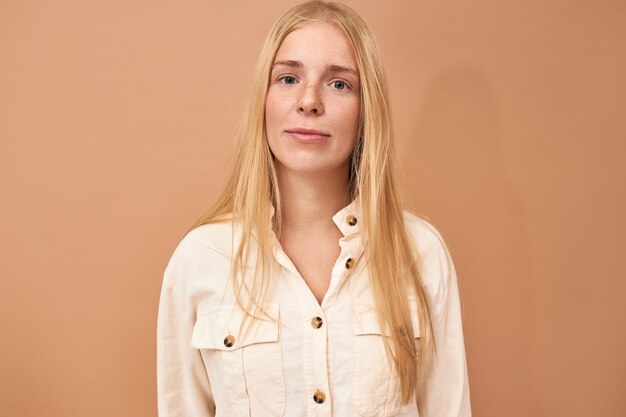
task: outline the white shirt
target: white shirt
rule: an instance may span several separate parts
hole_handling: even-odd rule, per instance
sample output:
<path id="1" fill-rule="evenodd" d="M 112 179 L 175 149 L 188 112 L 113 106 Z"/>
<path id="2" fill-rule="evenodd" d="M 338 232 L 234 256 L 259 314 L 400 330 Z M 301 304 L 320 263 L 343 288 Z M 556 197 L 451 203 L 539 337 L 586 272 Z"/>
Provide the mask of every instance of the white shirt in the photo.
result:
<path id="1" fill-rule="evenodd" d="M 417 406 L 402 406 L 397 376 L 387 360 L 364 261 L 357 210 L 354 202 L 333 216 L 333 220 L 344 236 L 339 239 L 340 254 L 333 268 L 329 287 L 320 305 L 276 238 L 267 310 L 279 321 L 259 320 L 246 335 L 239 333 L 243 310 L 237 306 L 228 276 L 231 264 L 231 248 L 239 243 L 231 223 L 205 224 L 189 232 L 177 246 L 165 271 L 158 315 L 157 353 L 158 407 L 160 417 L 358 417 L 470 417 L 471 413 L 459 294 L 454 266 L 439 234 L 432 225 L 405 211 L 406 229 L 414 240 L 422 262 L 422 279 L 432 307 L 432 322 L 437 351 L 432 371 L 427 380 L 426 398 L 418 413 Z M 414 322 L 414 334 L 419 338 L 419 320 L 414 296 L 409 296 Z M 247 268 L 249 278 L 255 269 Z"/>

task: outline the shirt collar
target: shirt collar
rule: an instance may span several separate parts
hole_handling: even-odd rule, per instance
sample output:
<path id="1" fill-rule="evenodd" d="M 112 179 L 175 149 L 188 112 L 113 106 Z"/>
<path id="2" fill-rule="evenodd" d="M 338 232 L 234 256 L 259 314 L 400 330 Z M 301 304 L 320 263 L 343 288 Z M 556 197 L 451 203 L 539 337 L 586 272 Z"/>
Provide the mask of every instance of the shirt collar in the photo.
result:
<path id="1" fill-rule="evenodd" d="M 332 218 L 333 221 L 345 237 L 351 236 L 360 232 L 360 226 L 361 222 L 360 213 L 355 199 L 351 203 L 336 213 Z"/>
<path id="2" fill-rule="evenodd" d="M 359 211 L 356 202 L 354 201 L 347 206 L 338 211 L 332 218 L 333 221 L 344 236 L 341 240 L 357 234 L 360 232 L 360 224 Z M 271 234 L 272 238 L 272 251 L 276 260 L 284 267 L 293 272 L 297 273 L 297 269 L 291 260 L 284 251 L 275 233 L 272 230 Z M 275 210 L 271 206 L 271 214 L 273 215 Z"/>
<path id="3" fill-rule="evenodd" d="M 345 237 L 349 237 L 358 233 L 361 231 L 360 226 L 361 222 L 360 213 L 356 200 L 353 201 L 333 215 L 332 219 L 333 221 Z M 275 210 L 273 206 L 270 209 L 270 219 L 273 217 Z"/>

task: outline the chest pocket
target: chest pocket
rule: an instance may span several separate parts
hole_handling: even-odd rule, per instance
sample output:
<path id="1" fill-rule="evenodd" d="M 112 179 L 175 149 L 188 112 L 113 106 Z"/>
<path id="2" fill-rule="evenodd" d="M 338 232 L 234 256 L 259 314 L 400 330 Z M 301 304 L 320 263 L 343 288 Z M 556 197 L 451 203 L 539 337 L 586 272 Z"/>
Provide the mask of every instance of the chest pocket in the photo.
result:
<path id="1" fill-rule="evenodd" d="M 392 361 L 388 360 L 383 341 L 384 336 L 373 303 L 358 303 L 353 306 L 354 351 L 353 400 L 356 411 L 361 417 L 374 417 L 395 416 L 409 411 L 416 408 L 415 404 L 403 405 L 401 401 L 400 386 L 397 372 Z M 410 298 L 409 304 L 415 340 L 417 343 L 420 336 L 419 316 L 417 302 Z"/>
<path id="2" fill-rule="evenodd" d="M 247 330 L 240 327 L 245 315 L 239 306 L 222 306 L 216 313 L 198 317 L 194 326 L 191 344 L 193 348 L 200 349 L 205 360 L 210 379 L 224 385 L 224 392 L 236 417 L 251 417 L 260 416 L 279 417 L 283 415 L 285 406 L 285 385 L 284 381 L 279 326 L 279 307 L 277 303 L 264 308 L 274 319 L 255 320 Z M 246 327 L 252 319 L 247 318 Z M 218 397 L 215 404 L 219 408 Z M 252 409 L 254 414 L 249 414 Z"/>

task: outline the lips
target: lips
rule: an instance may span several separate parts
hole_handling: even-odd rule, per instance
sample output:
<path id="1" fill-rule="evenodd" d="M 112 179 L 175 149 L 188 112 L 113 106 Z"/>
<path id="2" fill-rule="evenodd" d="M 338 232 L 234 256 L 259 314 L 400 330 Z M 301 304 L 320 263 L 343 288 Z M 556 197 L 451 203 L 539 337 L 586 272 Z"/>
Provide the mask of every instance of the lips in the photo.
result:
<path id="1" fill-rule="evenodd" d="M 305 128 L 295 128 L 293 129 L 289 129 L 285 131 L 287 134 L 297 141 L 303 143 L 317 143 L 324 142 L 330 139 L 331 135 L 323 131 L 313 129 Z"/>

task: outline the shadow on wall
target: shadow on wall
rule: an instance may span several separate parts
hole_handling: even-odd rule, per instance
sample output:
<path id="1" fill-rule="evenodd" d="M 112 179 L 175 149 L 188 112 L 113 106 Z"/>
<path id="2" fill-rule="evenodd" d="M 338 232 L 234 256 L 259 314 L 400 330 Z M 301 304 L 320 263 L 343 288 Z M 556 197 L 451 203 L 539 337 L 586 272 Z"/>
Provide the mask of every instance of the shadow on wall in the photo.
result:
<path id="1" fill-rule="evenodd" d="M 465 335 L 473 410 L 478 415 L 528 416 L 534 413 L 529 402 L 531 369 L 529 355 L 531 326 L 528 314 L 530 303 L 528 227 L 521 195 L 507 170 L 507 161 L 511 156 L 506 153 L 497 97 L 490 82 L 482 73 L 470 68 L 456 68 L 438 75 L 429 85 L 412 130 L 412 136 L 405 141 L 401 159 L 408 205 L 434 224 L 442 232 L 454 259 L 462 292 Z"/>

